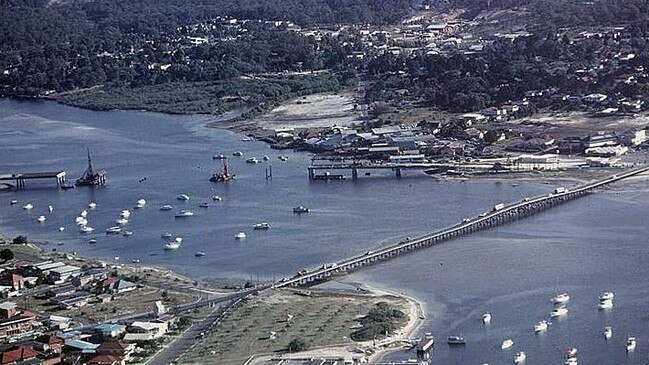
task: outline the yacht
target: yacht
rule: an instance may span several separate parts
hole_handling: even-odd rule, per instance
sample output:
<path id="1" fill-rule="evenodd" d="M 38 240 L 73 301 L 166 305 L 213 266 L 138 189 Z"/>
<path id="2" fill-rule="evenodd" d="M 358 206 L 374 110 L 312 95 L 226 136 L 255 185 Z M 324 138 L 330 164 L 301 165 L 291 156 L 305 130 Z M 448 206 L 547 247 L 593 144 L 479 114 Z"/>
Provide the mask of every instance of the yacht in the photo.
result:
<path id="1" fill-rule="evenodd" d="M 199 204 L 199 207 L 203 208 L 207 208 L 209 207 L 209 203 L 205 202 L 203 202 Z"/>
<path id="2" fill-rule="evenodd" d="M 535 332 L 543 332 L 547 330 L 548 328 L 548 323 L 546 320 L 542 320 L 535 324 L 534 329 Z"/>
<path id="3" fill-rule="evenodd" d="M 174 241 L 173 242 L 169 242 L 164 245 L 164 249 L 167 250 L 177 250 L 180 246 L 181 244 Z"/>
<path id="4" fill-rule="evenodd" d="M 129 237 L 133 235 L 133 232 L 131 231 L 125 231 L 123 234 L 124 237 Z"/>
<path id="5" fill-rule="evenodd" d="M 128 219 L 124 218 L 117 218 L 115 222 L 120 225 L 125 225 L 129 223 Z"/>
<path id="6" fill-rule="evenodd" d="M 190 210 L 181 210 L 175 213 L 175 217 L 179 218 L 186 217 L 190 217 L 194 215 L 194 213 Z"/>
<path id="7" fill-rule="evenodd" d="M 293 207 L 293 213 L 307 213 L 311 210 L 310 209 L 303 206 Z"/>
<path id="8" fill-rule="evenodd" d="M 76 222 L 77 225 L 80 226 L 85 226 L 89 223 L 88 222 L 85 218 L 79 217 L 77 217 Z"/>
<path id="9" fill-rule="evenodd" d="M 168 232 L 163 233 L 161 234 L 161 238 L 165 239 L 173 237 L 172 236 L 172 234 Z"/>
<path id="10" fill-rule="evenodd" d="M 97 206 L 98 205 L 94 202 L 90 202 L 88 205 L 89 209 L 95 209 Z"/>
<path id="11" fill-rule="evenodd" d="M 602 310 L 607 309 L 609 309 L 613 307 L 613 300 L 601 300 L 598 305 L 598 309 Z"/>
<path id="12" fill-rule="evenodd" d="M 233 156 L 238 157 L 240 157 L 244 155 L 244 152 L 240 151 L 237 151 L 233 153 Z"/>
<path id="13" fill-rule="evenodd" d="M 631 352 L 635 350 L 636 346 L 636 337 L 630 337 L 632 336 L 628 337 L 626 344 L 626 350 L 629 352 Z"/>
<path id="14" fill-rule="evenodd" d="M 121 217 L 128 219 L 130 217 L 131 213 L 129 210 L 122 210 L 120 214 Z"/>
<path id="15" fill-rule="evenodd" d="M 93 238 L 92 238 L 88 240 L 88 244 L 96 244 L 97 242 L 97 240 Z"/>
<path id="16" fill-rule="evenodd" d="M 516 364 L 525 362 L 526 356 L 526 355 L 523 351 L 516 353 L 514 360 L 514 364 L 515 362 Z"/>
<path id="17" fill-rule="evenodd" d="M 465 338 L 461 336 L 449 336 L 447 339 L 447 344 L 452 346 L 455 345 L 465 345 L 466 343 Z"/>
<path id="18" fill-rule="evenodd" d="M 562 293 L 553 298 L 552 301 L 555 304 L 563 304 L 569 301 L 570 300 L 570 296 L 566 293 Z"/>
<path id="19" fill-rule="evenodd" d="M 65 227 L 64 226 L 60 226 L 59 229 L 60 233 L 61 232 L 65 231 Z"/>
<path id="20" fill-rule="evenodd" d="M 269 223 L 265 222 L 261 222 L 263 223 L 254 224 L 253 227 L 254 230 L 268 230 L 270 227 Z"/>
<path id="21" fill-rule="evenodd" d="M 263 161 L 269 161 L 270 158 L 268 156 L 264 155 L 262 158 Z"/>
<path id="22" fill-rule="evenodd" d="M 289 158 L 289 156 L 278 156 L 278 159 L 282 161 L 287 161 Z"/>
<path id="23" fill-rule="evenodd" d="M 177 200 L 183 201 L 187 201 L 191 199 L 190 198 L 188 195 L 184 194 L 181 194 L 177 196 Z"/>
<path id="24" fill-rule="evenodd" d="M 195 253 L 195 257 L 203 257 L 207 254 L 205 252 L 199 251 Z"/>
<path id="25" fill-rule="evenodd" d="M 260 162 L 257 158 L 253 157 L 246 159 L 246 163 L 255 164 L 259 163 Z"/>
<path id="26" fill-rule="evenodd" d="M 491 321 L 492 317 L 490 312 L 483 313 L 482 320 L 484 324 L 489 324 Z"/>
<path id="27" fill-rule="evenodd" d="M 577 348 L 576 348 L 572 347 L 574 348 L 569 348 L 565 351 L 565 355 L 566 359 L 575 358 L 577 354 L 578 351 Z"/>
<path id="28" fill-rule="evenodd" d="M 23 209 L 27 210 L 30 210 L 34 208 L 33 204 L 31 203 L 29 203 L 25 205 L 24 204 Z"/>
<path id="29" fill-rule="evenodd" d="M 607 340 L 611 339 L 613 334 L 612 327 L 608 326 L 606 328 L 605 326 L 604 335 L 605 339 Z"/>
<path id="30" fill-rule="evenodd" d="M 139 199 L 136 203 L 136 208 L 142 208 L 146 206 L 147 202 L 145 199 Z"/>
<path id="31" fill-rule="evenodd" d="M 221 201 L 222 199 L 222 197 L 218 195 L 214 195 L 213 197 L 212 195 L 212 200 L 217 201 Z"/>
<path id="32" fill-rule="evenodd" d="M 173 209 L 174 208 L 170 205 L 164 205 L 160 207 L 159 210 L 164 211 L 169 211 Z"/>
<path id="33" fill-rule="evenodd" d="M 614 293 L 612 292 L 604 292 L 603 294 L 599 296 L 599 300 L 601 301 L 612 300 L 614 299 Z"/>
<path id="34" fill-rule="evenodd" d="M 87 210 L 84 210 L 80 212 L 79 216 L 83 218 L 87 218 L 88 213 Z"/>
<path id="35" fill-rule="evenodd" d="M 118 226 L 113 226 L 106 229 L 106 233 L 109 234 L 116 234 L 121 232 L 122 228 Z"/>
<path id="36" fill-rule="evenodd" d="M 550 314 L 551 317 L 558 317 L 566 315 L 568 313 L 568 309 L 564 307 L 558 307 L 560 308 L 555 308 Z"/>
<path id="37" fill-rule="evenodd" d="M 578 360 L 574 357 L 572 357 L 565 360 L 564 365 L 578 365 Z"/>
<path id="38" fill-rule="evenodd" d="M 179 236 L 174 238 L 174 242 L 175 242 L 179 244 L 181 244 L 183 240 L 183 238 Z"/>
<path id="39" fill-rule="evenodd" d="M 49 205 L 48 208 L 48 212 L 51 212 L 49 213 L 53 212 L 54 209 L 52 205 Z"/>
<path id="40" fill-rule="evenodd" d="M 79 228 L 79 229 L 81 233 L 90 233 L 94 231 L 94 229 L 93 228 L 89 226 L 84 225 Z"/>
<path id="41" fill-rule="evenodd" d="M 504 350 L 509 348 L 513 346 L 514 343 L 513 340 L 509 339 L 507 339 L 503 341 L 501 345 L 501 349 Z"/>
<path id="42" fill-rule="evenodd" d="M 38 215 L 37 221 L 43 223 L 46 219 L 46 217 L 42 215 L 40 215 L 39 217 Z"/>
<path id="43" fill-rule="evenodd" d="M 242 240 L 246 238 L 247 238 L 247 236 L 245 232 L 241 231 L 237 233 L 234 237 L 234 238 L 238 240 Z"/>
<path id="44" fill-rule="evenodd" d="M 10 205 L 16 205 L 18 202 L 18 200 L 11 200 L 10 203 Z"/>
<path id="45" fill-rule="evenodd" d="M 213 159 L 218 160 L 222 160 L 226 159 L 226 156 L 222 154 L 217 154 L 219 155 L 214 154 L 216 155 L 213 155 Z"/>

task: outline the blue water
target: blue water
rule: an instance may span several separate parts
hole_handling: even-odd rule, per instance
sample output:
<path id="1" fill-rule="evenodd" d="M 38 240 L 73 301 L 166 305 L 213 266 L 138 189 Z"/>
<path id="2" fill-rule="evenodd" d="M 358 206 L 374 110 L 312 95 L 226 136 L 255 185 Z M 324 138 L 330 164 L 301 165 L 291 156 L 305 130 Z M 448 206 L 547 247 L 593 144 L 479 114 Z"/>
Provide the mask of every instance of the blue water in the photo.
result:
<path id="1" fill-rule="evenodd" d="M 489 209 L 496 203 L 549 192 L 556 186 L 526 181 L 515 187 L 506 181 L 438 181 L 413 172 L 399 181 L 390 175 L 362 177 L 357 181 L 312 182 L 307 179 L 308 154 L 273 150 L 261 142 L 242 142 L 239 134 L 203 127 L 212 117 L 171 116 L 136 112 L 93 112 L 54 104 L 0 100 L 0 173 L 65 170 L 75 179 L 85 168 L 85 147 L 90 147 L 97 168 L 107 169 L 109 182 L 105 188 L 78 188 L 67 191 L 56 190 L 53 182 L 29 182 L 26 191 L 0 193 L 0 230 L 7 235 L 27 234 L 31 239 L 50 242 L 49 248 L 122 261 L 140 260 L 145 264 L 169 266 L 197 278 L 273 279 L 291 275 L 301 268 L 317 266 L 391 242 L 440 228 Z M 363 281 L 409 294 L 425 302 L 429 313 L 421 333 L 432 331 L 440 340 L 432 356 L 435 364 L 512 364 L 514 352 L 522 350 L 528 354 L 527 364 L 560 364 L 563 349 L 574 346 L 580 349 L 580 364 L 643 364 L 649 348 L 647 215 L 649 208 L 645 178 L 639 178 L 523 221 L 466 237 L 350 275 L 349 281 Z M 571 292 L 570 313 L 563 321 L 556 321 L 546 335 L 536 336 L 531 329 L 534 323 L 547 317 L 552 308 L 549 298 L 562 291 Z M 207 181 L 217 166 L 211 155 L 222 153 L 229 156 L 239 150 L 247 152 L 244 158 L 229 157 L 237 179 L 223 185 Z M 130 238 L 103 234 L 124 208 L 132 208 L 140 197 L 148 201 L 147 207 L 133 212 L 127 229 L 135 233 Z M 88 215 L 96 233 L 82 236 L 77 230 L 73 219 L 93 200 L 99 206 Z M 596 310 L 598 293 L 608 289 L 616 291 L 616 307 L 607 313 Z M 180 250 L 166 253 L 160 234 L 167 231 L 185 238 Z M 175 220 L 172 212 L 159 211 L 158 206 L 169 203 L 177 209 L 193 209 L 196 217 Z M 469 343 L 463 349 L 448 349 L 443 338 L 462 333 Z M 627 358 L 623 344 L 628 333 L 639 337 L 637 352 Z M 269 155 L 271 161 L 255 165 L 244 163 L 245 157 Z M 493 312 L 493 322 L 487 329 L 478 321 L 485 310 Z M 613 325 L 615 337 L 607 344 L 602 337 L 604 325 Z M 307 205 L 313 212 L 301 216 L 291 213 L 293 205 Z M 252 231 L 252 224 L 264 221 L 271 223 L 270 231 Z M 503 339 L 512 338 L 516 345 L 506 353 L 499 349 Z M 244 229 L 249 238 L 237 242 L 233 235 Z M 401 352 L 388 359 L 403 360 L 415 355 Z M 29 213 L 20 208 L 30 200 L 37 207 Z M 178 193 L 192 196 L 188 203 L 175 200 Z M 265 179 L 265 168 L 272 163 L 273 179 Z M 224 201 L 211 202 L 211 195 L 223 195 Z M 48 218 L 42 225 L 35 220 L 42 213 Z M 194 258 L 195 251 L 206 251 L 206 257 Z M 278 161 L 279 154 L 291 156 L 287 162 Z M 207 209 L 197 207 L 204 200 L 211 204 Z M 91 236 L 99 241 L 93 246 L 86 242 Z M 21 201 L 16 206 L 8 205 L 13 198 Z M 47 213 L 46 206 L 54 205 L 54 213 Z M 68 228 L 58 233 L 59 225 Z"/>

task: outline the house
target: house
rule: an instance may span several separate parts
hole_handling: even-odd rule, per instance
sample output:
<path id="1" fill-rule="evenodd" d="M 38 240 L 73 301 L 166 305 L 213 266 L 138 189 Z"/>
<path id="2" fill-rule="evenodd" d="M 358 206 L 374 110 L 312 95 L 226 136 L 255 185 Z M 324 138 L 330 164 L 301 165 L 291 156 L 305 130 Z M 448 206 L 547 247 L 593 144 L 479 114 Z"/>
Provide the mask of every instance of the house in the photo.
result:
<path id="1" fill-rule="evenodd" d="M 68 317 L 54 315 L 50 315 L 45 321 L 45 324 L 49 326 L 49 328 L 53 330 L 55 329 L 59 330 L 63 330 L 68 329 L 72 321 L 72 319 Z"/>
<path id="2" fill-rule="evenodd" d="M 18 291 L 24 289 L 25 285 L 25 281 L 24 277 L 18 274 L 12 273 L 7 272 L 0 276 L 0 285 L 5 286 L 11 287 L 14 291 Z"/>
<path id="3" fill-rule="evenodd" d="M 0 305 L 0 342 L 6 342 L 10 339 L 15 339 L 27 336 L 32 333 L 37 314 L 29 311 L 18 311 L 14 302 L 5 302 Z"/>
<path id="4" fill-rule="evenodd" d="M 73 277 L 79 276 L 83 273 L 80 267 L 69 265 L 65 265 L 63 266 L 57 267 L 50 270 L 48 277 L 51 283 L 56 283 L 63 282 Z"/>
<path id="5" fill-rule="evenodd" d="M 107 323 L 99 325 L 94 327 L 94 330 L 99 333 L 105 338 L 115 338 L 119 337 L 125 333 L 126 333 L 126 326 L 112 323 Z"/>
<path id="6" fill-rule="evenodd" d="M 124 365 L 126 360 L 119 356 L 113 355 L 100 354 L 92 357 L 85 363 L 88 365 Z"/>
<path id="7" fill-rule="evenodd" d="M 28 345 L 19 345 L 15 346 L 12 346 L 3 350 L 0 354 L 0 364 L 4 365 L 11 364 L 16 364 L 21 363 L 28 360 L 34 359 L 38 356 L 38 352 Z"/>
<path id="8" fill-rule="evenodd" d="M 111 277 L 105 279 L 99 283 L 99 288 L 98 290 L 102 293 L 120 294 L 134 290 L 137 288 L 137 285 L 133 283 L 126 280 Z"/>
<path id="9" fill-rule="evenodd" d="M 593 157 L 605 157 L 620 156 L 628 152 L 628 147 L 624 146 L 618 146 L 613 146 L 597 147 L 587 148 L 585 151 L 586 156 Z"/>
<path id="10" fill-rule="evenodd" d="M 589 136 L 582 141 L 583 146 L 585 149 L 597 147 L 614 146 L 619 144 L 619 140 L 618 137 L 611 134 L 598 134 L 600 135 Z"/>
<path id="11" fill-rule="evenodd" d="M 73 353 L 88 354 L 95 354 L 96 350 L 99 346 L 98 344 L 94 344 L 89 342 L 74 339 L 70 339 L 65 341 L 65 352 Z"/>
<path id="12" fill-rule="evenodd" d="M 23 274 L 31 276 L 43 277 L 47 277 L 52 269 L 60 267 L 65 266 L 65 264 L 61 262 L 47 261 L 27 266 L 23 271 Z"/>
<path id="13" fill-rule="evenodd" d="M 94 295 L 86 291 L 81 291 L 75 293 L 71 295 L 59 297 L 51 298 L 50 301 L 51 303 L 57 305 L 61 309 L 66 309 L 79 308 L 84 306 L 88 304 L 94 297 Z"/>
<path id="14" fill-rule="evenodd" d="M 120 357 L 127 361 L 129 360 L 131 356 L 135 351 L 136 345 L 131 343 L 124 343 L 116 341 L 102 342 L 96 350 L 97 354 L 111 355 Z"/>
<path id="15" fill-rule="evenodd" d="M 63 345 L 63 340 L 55 336 L 51 335 L 42 335 L 33 340 L 33 344 L 36 349 L 42 352 L 62 353 Z"/>
<path id="16" fill-rule="evenodd" d="M 168 326 L 166 323 L 144 322 L 137 321 L 132 323 L 124 337 L 123 340 L 127 342 L 150 341 L 158 338 L 162 336 L 167 332 Z"/>
<path id="17" fill-rule="evenodd" d="M 163 301 L 155 301 L 153 305 L 153 312 L 155 317 L 158 317 L 167 313 L 167 309 L 162 302 Z"/>

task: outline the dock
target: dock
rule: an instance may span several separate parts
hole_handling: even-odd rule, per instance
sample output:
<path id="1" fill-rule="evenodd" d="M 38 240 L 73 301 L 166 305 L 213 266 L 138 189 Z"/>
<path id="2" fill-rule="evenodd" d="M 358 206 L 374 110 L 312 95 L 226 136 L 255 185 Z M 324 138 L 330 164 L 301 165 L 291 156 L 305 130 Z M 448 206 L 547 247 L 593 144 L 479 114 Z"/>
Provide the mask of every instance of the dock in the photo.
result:
<path id="1" fill-rule="evenodd" d="M 26 180 L 31 180 L 54 179 L 56 182 L 56 186 L 61 187 L 65 182 L 67 175 L 65 171 L 55 171 L 53 172 L 20 173 L 4 174 L 0 174 L 0 181 L 13 181 L 16 189 L 20 190 L 26 188 Z"/>

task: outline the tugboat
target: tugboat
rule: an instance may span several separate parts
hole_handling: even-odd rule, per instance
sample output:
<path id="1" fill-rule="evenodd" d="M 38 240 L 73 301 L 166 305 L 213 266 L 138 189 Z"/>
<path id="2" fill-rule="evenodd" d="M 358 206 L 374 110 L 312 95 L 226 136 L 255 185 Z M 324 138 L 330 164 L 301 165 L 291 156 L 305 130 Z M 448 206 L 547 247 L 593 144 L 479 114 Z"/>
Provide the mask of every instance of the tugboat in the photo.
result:
<path id="1" fill-rule="evenodd" d="M 96 186 L 105 185 L 106 181 L 106 172 L 103 170 L 95 173 L 93 169 L 92 162 L 89 150 L 87 148 L 88 165 L 82 176 L 77 179 L 75 183 L 76 186 Z"/>
<path id="2" fill-rule="evenodd" d="M 225 182 L 234 179 L 235 175 L 230 173 L 227 158 L 221 160 L 223 164 L 223 168 L 222 172 L 213 174 L 213 175 L 210 179 L 211 182 Z"/>

